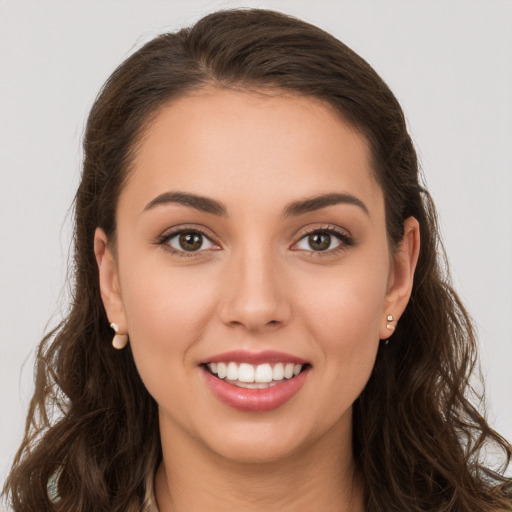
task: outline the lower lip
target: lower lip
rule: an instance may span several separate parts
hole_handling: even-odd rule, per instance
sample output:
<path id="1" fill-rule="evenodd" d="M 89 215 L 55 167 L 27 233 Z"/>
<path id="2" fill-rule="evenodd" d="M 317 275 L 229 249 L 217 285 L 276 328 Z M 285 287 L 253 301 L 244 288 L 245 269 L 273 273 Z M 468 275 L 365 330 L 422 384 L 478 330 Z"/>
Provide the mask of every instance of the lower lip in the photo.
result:
<path id="1" fill-rule="evenodd" d="M 304 383 L 309 372 L 309 367 L 293 378 L 288 380 L 284 380 L 274 386 L 262 389 L 251 389 L 239 387 L 216 377 L 207 370 L 203 369 L 208 386 L 220 401 L 229 406 L 240 411 L 260 412 L 271 411 L 283 405 L 287 402 L 300 390 Z"/>

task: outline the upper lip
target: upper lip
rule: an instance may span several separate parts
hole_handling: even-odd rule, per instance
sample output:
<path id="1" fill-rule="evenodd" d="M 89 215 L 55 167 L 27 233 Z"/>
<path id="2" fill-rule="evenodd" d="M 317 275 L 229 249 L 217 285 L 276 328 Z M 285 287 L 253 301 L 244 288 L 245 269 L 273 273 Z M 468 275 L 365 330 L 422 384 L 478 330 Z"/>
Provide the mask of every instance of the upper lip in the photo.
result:
<path id="1" fill-rule="evenodd" d="M 255 364 L 256 365 L 266 363 L 282 363 L 307 364 L 308 361 L 293 355 L 281 352 L 266 350 L 268 351 L 253 352 L 241 350 L 236 350 L 217 354 L 202 361 L 200 364 L 224 362 L 231 362 Z"/>

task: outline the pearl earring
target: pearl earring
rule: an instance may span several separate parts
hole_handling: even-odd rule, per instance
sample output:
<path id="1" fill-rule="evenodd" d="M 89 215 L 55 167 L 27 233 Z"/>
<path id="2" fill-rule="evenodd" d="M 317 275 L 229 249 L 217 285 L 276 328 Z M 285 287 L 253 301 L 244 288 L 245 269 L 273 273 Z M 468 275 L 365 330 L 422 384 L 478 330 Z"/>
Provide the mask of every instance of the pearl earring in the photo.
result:
<path id="1" fill-rule="evenodd" d="M 113 329 L 115 333 L 112 340 L 112 345 L 115 349 L 120 350 L 124 348 L 127 345 L 128 341 L 128 335 L 126 334 L 120 334 L 118 333 L 119 329 L 119 326 L 115 323 L 111 323 L 110 326 Z"/>
<path id="2" fill-rule="evenodd" d="M 395 330 L 395 326 L 391 323 L 394 321 L 394 317 L 392 314 L 388 314 L 386 318 L 387 322 L 386 327 L 388 330 L 393 331 Z M 389 342 L 389 338 L 387 338 L 384 343 L 385 343 L 386 346 Z"/>

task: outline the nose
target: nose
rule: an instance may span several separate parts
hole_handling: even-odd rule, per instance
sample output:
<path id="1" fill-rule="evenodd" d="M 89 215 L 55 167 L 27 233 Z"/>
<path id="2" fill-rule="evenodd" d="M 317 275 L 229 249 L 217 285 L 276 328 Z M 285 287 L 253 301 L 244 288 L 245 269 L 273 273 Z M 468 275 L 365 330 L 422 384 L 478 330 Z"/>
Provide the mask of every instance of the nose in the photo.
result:
<path id="1" fill-rule="evenodd" d="M 271 254 L 263 254 L 262 252 L 246 251 L 233 257 L 228 263 L 223 278 L 222 288 L 224 288 L 223 299 L 220 305 L 220 316 L 223 323 L 230 326 L 237 326 L 252 332 L 271 330 L 284 325 L 291 319 L 291 306 L 287 296 L 283 273 L 279 271 L 279 266 Z"/>

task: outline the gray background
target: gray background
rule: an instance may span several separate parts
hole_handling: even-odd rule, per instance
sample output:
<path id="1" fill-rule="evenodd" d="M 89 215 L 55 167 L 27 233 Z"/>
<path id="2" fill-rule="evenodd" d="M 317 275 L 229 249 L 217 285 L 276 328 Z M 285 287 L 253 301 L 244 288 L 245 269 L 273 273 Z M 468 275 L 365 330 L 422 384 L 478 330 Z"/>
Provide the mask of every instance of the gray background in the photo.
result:
<path id="1" fill-rule="evenodd" d="M 32 385 L 33 351 L 46 328 L 55 324 L 66 309 L 65 279 L 70 241 L 68 212 L 76 186 L 81 158 L 80 144 L 85 118 L 98 89 L 115 67 L 136 48 L 159 32 L 188 25 L 203 14 L 221 7 L 240 6 L 271 7 L 304 18 L 330 31 L 367 59 L 388 83 L 404 107 L 429 186 L 439 209 L 442 229 L 456 286 L 480 330 L 482 366 L 486 379 L 490 422 L 508 438 L 512 440 L 512 320 L 512 65 L 512 2 L 499 0 L 307 1 L 240 2 L 224 1 L 44 1 L 0 0 L 0 482 L 20 440 Z"/>

